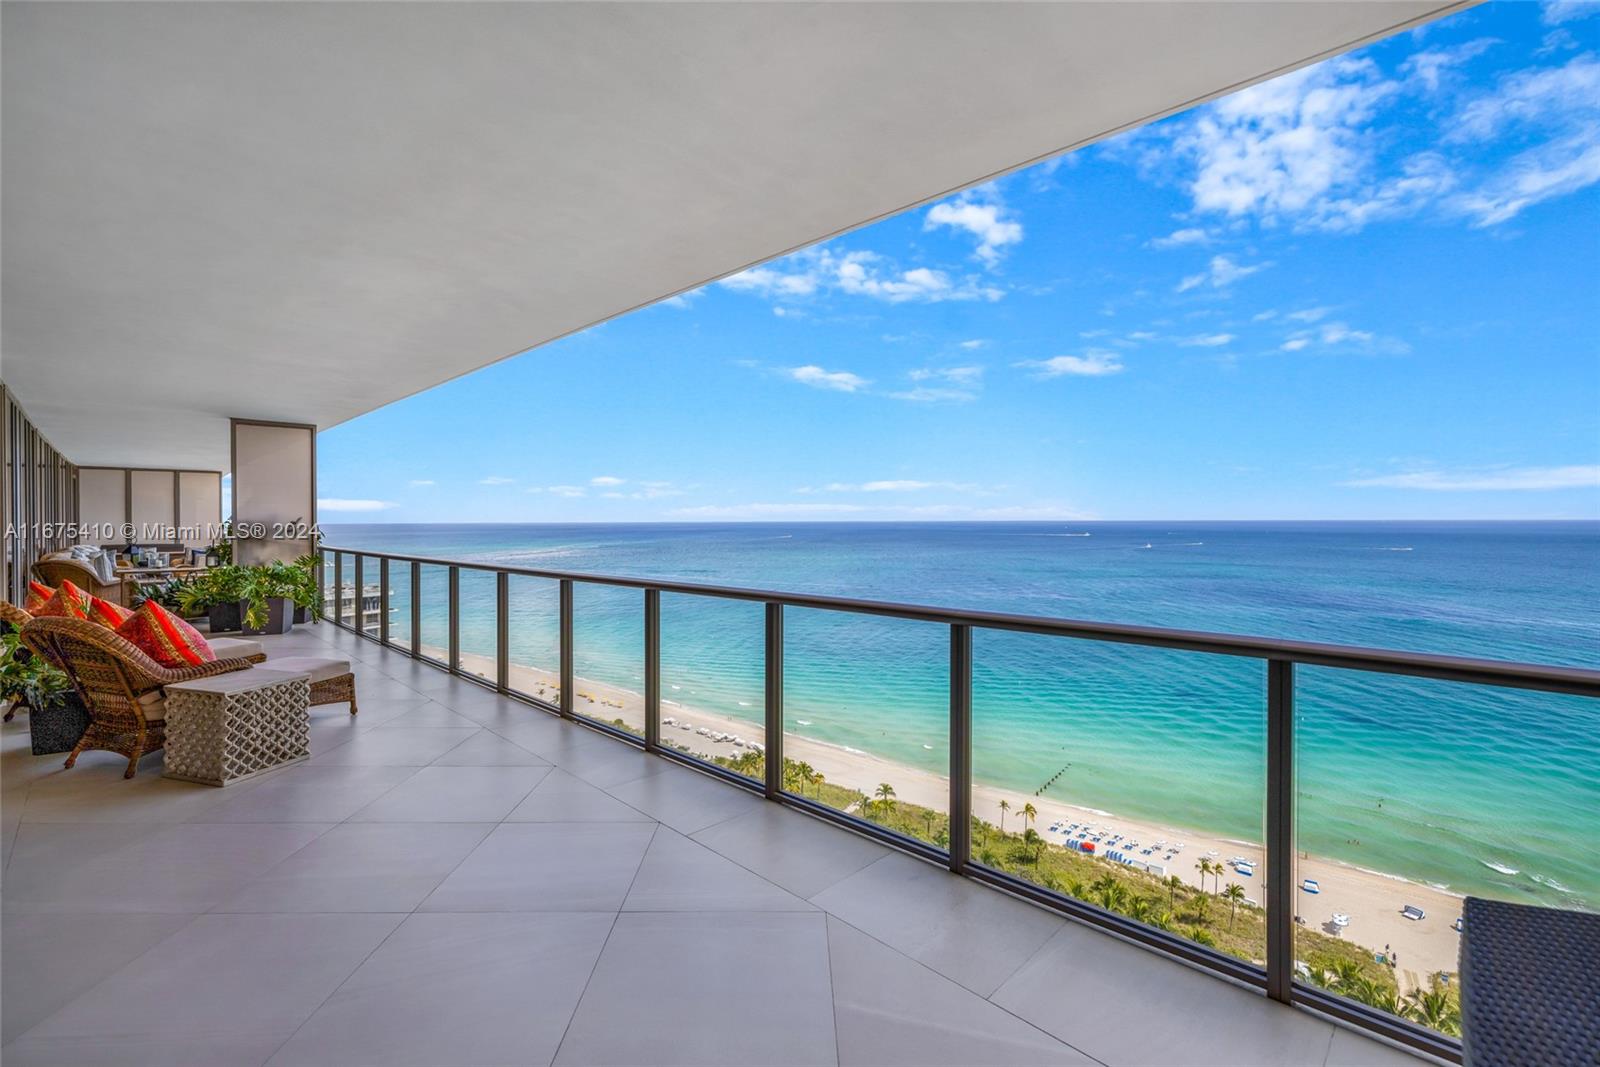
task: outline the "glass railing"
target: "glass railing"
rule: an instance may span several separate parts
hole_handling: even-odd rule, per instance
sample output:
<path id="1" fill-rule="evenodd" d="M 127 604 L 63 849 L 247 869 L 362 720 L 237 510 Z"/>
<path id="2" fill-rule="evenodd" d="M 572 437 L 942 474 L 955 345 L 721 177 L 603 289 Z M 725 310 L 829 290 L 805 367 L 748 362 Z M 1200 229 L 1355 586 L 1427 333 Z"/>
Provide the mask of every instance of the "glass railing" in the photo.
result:
<path id="1" fill-rule="evenodd" d="M 387 628 L 362 627 L 348 610 L 336 622 L 487 685 L 939 862 L 960 873 L 1254 985 L 1281 1002 L 1306 1004 L 1446 1059 L 1460 1059 L 1458 947 L 1462 893 L 1586 911 L 1600 904 L 1600 836 L 1593 833 L 1600 779 L 1600 671 L 1482 660 L 365 553 L 360 569 L 388 568 Z M 324 582 L 352 582 L 357 552 L 325 548 Z"/>

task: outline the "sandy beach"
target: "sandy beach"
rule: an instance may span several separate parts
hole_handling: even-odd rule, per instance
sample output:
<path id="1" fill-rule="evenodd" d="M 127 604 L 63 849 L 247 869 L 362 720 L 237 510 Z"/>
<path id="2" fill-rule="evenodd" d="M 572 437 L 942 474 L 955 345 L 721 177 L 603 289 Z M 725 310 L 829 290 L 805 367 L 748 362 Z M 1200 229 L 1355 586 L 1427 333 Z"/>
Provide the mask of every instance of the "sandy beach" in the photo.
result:
<path id="1" fill-rule="evenodd" d="M 1297 909 L 1307 927 L 1339 936 L 1330 919 L 1335 912 L 1351 917 L 1341 937 L 1380 953 L 1387 945 L 1397 959 L 1397 976 L 1402 991 L 1426 986 L 1428 974 L 1456 970 L 1459 936 L 1452 927 L 1462 910 L 1461 896 L 1403 878 L 1302 854 L 1297 863 Z M 1032 826 L 1051 844 L 1065 844 L 1069 836 L 1050 828 L 1078 824 L 1101 836 L 1100 851 L 1118 847 L 1198 887 L 1202 879 L 1195 866 L 1202 857 L 1226 863 L 1238 857 L 1254 864 L 1253 876 L 1240 875 L 1230 865 L 1221 882 L 1242 884 L 1250 901 L 1264 901 L 1264 846 L 1176 825 L 1128 818 L 1050 798 L 974 783 L 973 812 L 989 823 L 1000 826 L 1002 799 L 1011 806 L 1004 825 L 1013 832 L 1021 829 L 1022 806 L 1031 802 L 1039 813 Z M 948 778 L 862 752 L 804 736 L 804 726 L 792 721 L 784 739 L 785 757 L 809 763 L 831 783 L 871 793 L 882 782 L 891 782 L 900 800 L 943 812 L 948 810 Z M 662 694 L 663 740 L 701 755 L 734 757 L 748 750 L 748 742 L 764 743 L 763 726 L 681 704 Z M 643 733 L 643 695 L 628 689 L 580 678 L 575 680 L 574 708 L 580 715 L 608 722 L 618 718 Z M 559 679 L 554 671 L 512 665 L 510 687 L 554 703 Z M 464 670 L 492 679 L 495 665 L 489 657 L 462 654 Z M 713 739 L 695 732 L 700 728 L 741 738 L 747 745 Z M 1400 914 L 1405 904 L 1424 908 L 1427 918 L 1415 922 Z M 1299 888 L 1309 878 L 1320 884 L 1314 895 Z M 1139 854 L 1160 841 L 1167 846 L 1148 855 Z M 1121 834 L 1124 841 L 1110 846 L 1103 840 Z M 444 650 L 424 649 L 442 661 Z"/>

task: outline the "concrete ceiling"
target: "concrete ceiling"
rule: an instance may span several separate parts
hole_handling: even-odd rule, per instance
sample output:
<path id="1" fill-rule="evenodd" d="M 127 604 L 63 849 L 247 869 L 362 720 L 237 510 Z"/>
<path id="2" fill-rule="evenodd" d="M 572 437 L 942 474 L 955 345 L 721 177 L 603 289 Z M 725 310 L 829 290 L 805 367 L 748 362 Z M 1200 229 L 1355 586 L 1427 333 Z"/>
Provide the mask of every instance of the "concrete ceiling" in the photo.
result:
<path id="1" fill-rule="evenodd" d="M 313 423 L 324 428 L 571 331 L 1013 168 L 1374 38 L 1458 5 L 1375 2 L 986 4 L 4 3 L 3 15 L 3 377 L 48 438 L 74 462 L 227 469 L 229 415 Z"/>

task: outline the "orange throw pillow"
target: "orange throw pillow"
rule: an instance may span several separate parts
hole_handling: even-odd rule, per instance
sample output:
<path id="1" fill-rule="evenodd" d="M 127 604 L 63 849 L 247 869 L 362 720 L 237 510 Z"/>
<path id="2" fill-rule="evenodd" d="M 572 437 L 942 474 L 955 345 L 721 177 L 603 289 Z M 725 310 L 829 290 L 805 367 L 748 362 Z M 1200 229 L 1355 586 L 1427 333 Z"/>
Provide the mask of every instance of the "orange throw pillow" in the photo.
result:
<path id="1" fill-rule="evenodd" d="M 31 613 L 36 617 L 62 617 L 83 620 L 88 619 L 88 595 L 69 581 L 63 580 L 52 596 Z"/>
<path id="2" fill-rule="evenodd" d="M 114 631 L 134 614 L 131 610 L 98 597 L 90 595 L 88 607 L 88 618 Z"/>
<path id="3" fill-rule="evenodd" d="M 155 602 L 147 600 L 124 622 L 117 627 L 115 632 L 148 654 L 160 665 L 171 668 L 182 668 L 214 661 L 216 657 L 206 640 L 196 629 Z"/>
<path id="4" fill-rule="evenodd" d="M 23 609 L 32 614 L 37 614 L 38 610 L 54 595 L 55 590 L 48 586 L 36 580 L 30 580 L 28 584 L 28 592 Z"/>

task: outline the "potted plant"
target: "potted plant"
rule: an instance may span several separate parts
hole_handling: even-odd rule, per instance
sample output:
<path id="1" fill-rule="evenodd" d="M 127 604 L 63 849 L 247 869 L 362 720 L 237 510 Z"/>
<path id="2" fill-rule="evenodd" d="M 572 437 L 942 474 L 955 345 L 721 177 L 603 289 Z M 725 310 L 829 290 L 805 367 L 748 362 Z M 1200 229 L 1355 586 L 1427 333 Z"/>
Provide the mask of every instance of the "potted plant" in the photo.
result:
<path id="1" fill-rule="evenodd" d="M 205 550 L 206 559 L 208 567 L 214 567 L 230 565 L 233 560 L 231 540 L 231 520 L 223 522 L 218 538 Z"/>
<path id="2" fill-rule="evenodd" d="M 89 714 L 66 675 L 21 645 L 20 635 L 13 631 L 0 636 L 0 700 L 23 702 L 29 707 L 29 725 L 32 755 L 43 755 L 70 751 L 82 736 L 89 723 Z"/>
<path id="3" fill-rule="evenodd" d="M 293 622 L 298 623 L 307 623 L 321 618 L 322 608 L 317 576 L 321 563 L 321 556 L 308 553 L 296 559 L 290 566 L 293 571 L 292 581 L 294 590 L 292 597 L 295 606 Z"/>
<path id="4" fill-rule="evenodd" d="M 280 562 L 238 569 L 245 573 L 241 585 L 242 599 L 240 604 L 244 635 L 279 634 L 288 632 L 293 623 L 293 598 L 296 591 L 295 566 Z"/>
<path id="5" fill-rule="evenodd" d="M 211 569 L 197 580 L 197 588 L 190 591 L 188 607 L 196 608 L 203 606 L 208 610 L 209 628 L 212 633 L 222 633 L 241 629 L 243 609 L 249 577 L 247 568 L 229 565 Z"/>

